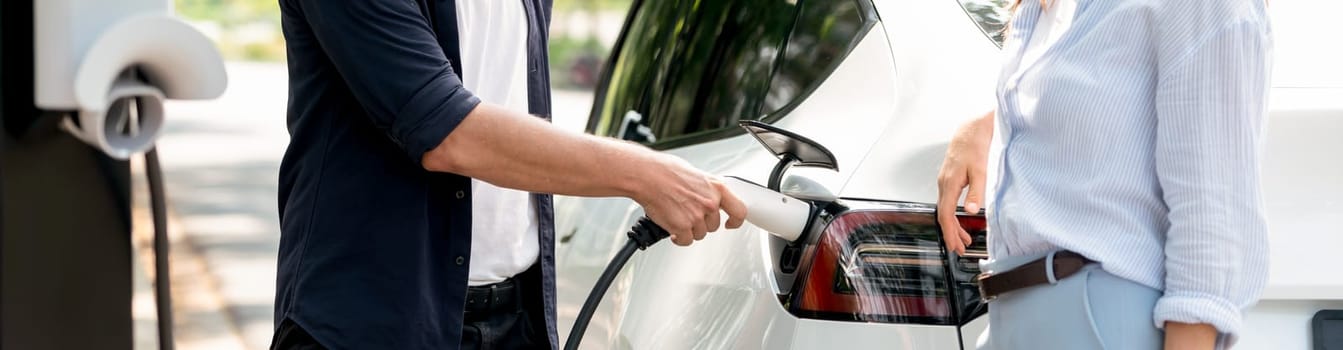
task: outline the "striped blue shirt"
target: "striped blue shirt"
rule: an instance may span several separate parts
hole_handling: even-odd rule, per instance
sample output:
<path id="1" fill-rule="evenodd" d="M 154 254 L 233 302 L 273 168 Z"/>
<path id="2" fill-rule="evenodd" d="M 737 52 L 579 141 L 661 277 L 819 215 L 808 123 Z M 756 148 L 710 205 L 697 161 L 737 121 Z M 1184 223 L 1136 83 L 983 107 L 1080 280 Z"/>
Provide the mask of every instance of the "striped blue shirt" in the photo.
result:
<path id="1" fill-rule="evenodd" d="M 996 257 L 1026 255 L 1057 249 L 1073 250 L 1094 259 L 1112 274 L 1165 291 L 1153 313 L 1158 328 L 1167 321 L 1212 324 L 1233 343 L 1245 310 L 1254 304 L 1267 281 L 1268 245 L 1259 171 L 1268 85 L 1271 36 L 1263 0 L 1078 0 L 1067 30 L 1038 56 L 1021 60 L 1043 10 L 1037 0 L 1024 0 L 1017 9 L 1004 47 L 1005 63 L 999 81 L 995 132 L 989 167 L 990 256 Z"/>

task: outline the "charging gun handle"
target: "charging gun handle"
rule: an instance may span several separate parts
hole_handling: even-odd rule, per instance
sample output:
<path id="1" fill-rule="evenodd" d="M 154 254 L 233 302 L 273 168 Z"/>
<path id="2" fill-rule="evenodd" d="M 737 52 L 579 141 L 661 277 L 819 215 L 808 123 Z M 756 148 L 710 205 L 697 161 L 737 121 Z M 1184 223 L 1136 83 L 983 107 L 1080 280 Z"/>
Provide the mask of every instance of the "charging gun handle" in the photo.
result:
<path id="1" fill-rule="evenodd" d="M 627 234 L 630 241 L 637 245 L 638 249 L 643 250 L 669 236 L 669 232 L 654 223 L 649 217 L 645 216 L 640 218 Z"/>

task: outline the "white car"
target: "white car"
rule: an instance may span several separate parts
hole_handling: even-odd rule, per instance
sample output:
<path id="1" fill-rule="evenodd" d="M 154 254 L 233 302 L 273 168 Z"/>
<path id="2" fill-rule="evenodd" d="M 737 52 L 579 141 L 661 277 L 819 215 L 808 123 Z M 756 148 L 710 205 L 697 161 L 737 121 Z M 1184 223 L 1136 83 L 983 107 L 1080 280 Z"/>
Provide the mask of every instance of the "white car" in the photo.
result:
<path id="1" fill-rule="evenodd" d="M 758 120 L 809 138 L 833 153 L 835 169 L 797 166 L 787 172 L 786 184 L 813 186 L 795 194 L 820 198 L 830 193 L 839 198 L 797 243 L 776 238 L 752 226 L 718 232 L 686 249 L 662 243 L 634 256 L 604 297 L 582 342 L 584 349 L 832 349 L 841 347 L 895 349 L 972 349 L 988 322 L 973 281 L 977 259 L 985 255 L 981 232 L 965 258 L 945 254 L 929 213 L 936 198 L 935 178 L 947 143 L 956 126 L 991 109 L 999 64 L 998 31 L 1007 16 L 1005 0 L 636 0 L 600 84 L 587 131 L 643 143 L 683 158 L 703 170 L 765 184 L 779 159 L 737 125 L 741 120 Z M 1270 282 L 1261 302 L 1249 312 L 1238 349 L 1305 349 L 1343 346 L 1343 275 L 1335 254 L 1343 247 L 1343 136 L 1343 53 L 1334 24 L 1343 4 L 1331 1 L 1283 0 L 1270 3 L 1276 39 L 1276 62 L 1263 168 L 1272 244 Z M 564 339 L 595 279 L 626 240 L 625 232 L 643 214 L 637 204 L 625 199 L 565 198 L 556 204 L 560 337 Z"/>

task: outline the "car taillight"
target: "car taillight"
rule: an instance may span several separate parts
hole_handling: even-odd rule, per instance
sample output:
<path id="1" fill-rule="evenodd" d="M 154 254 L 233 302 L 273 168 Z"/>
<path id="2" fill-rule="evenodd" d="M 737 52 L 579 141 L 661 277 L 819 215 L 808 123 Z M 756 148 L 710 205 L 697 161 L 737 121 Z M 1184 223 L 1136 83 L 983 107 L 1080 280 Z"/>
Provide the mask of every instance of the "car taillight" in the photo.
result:
<path id="1" fill-rule="evenodd" d="M 846 211 L 834 216 L 819 235 L 804 248 L 798 278 L 789 302 L 789 310 L 799 317 L 835 320 L 953 325 L 962 324 L 984 313 L 974 277 L 979 273 L 978 260 L 986 257 L 984 236 L 985 224 L 983 216 L 962 214 L 957 219 L 975 240 L 963 257 L 945 251 L 935 214 L 929 206 L 902 204 L 887 208 Z"/>

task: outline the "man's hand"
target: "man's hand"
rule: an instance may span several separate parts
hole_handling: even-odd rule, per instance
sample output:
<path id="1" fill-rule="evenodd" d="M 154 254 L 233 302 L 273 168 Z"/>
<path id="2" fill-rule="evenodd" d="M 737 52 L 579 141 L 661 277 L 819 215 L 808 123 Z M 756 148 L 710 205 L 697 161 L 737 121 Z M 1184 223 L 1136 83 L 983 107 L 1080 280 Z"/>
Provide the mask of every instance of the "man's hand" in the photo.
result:
<path id="1" fill-rule="evenodd" d="M 938 178 L 939 195 L 937 215 L 948 249 L 962 255 L 966 247 L 971 244 L 972 238 L 961 226 L 956 218 L 956 207 L 962 192 L 968 186 L 964 208 L 966 212 L 977 213 L 983 201 L 987 163 L 987 154 L 993 131 L 993 112 L 976 119 L 959 128 L 949 144 Z"/>
<path id="2" fill-rule="evenodd" d="M 641 191 L 636 193 L 633 198 L 642 206 L 649 217 L 671 235 L 671 239 L 676 245 L 686 246 L 705 237 L 707 233 L 717 231 L 721 220 L 720 209 L 728 214 L 729 218 L 726 223 L 727 229 L 737 228 L 742 225 L 746 214 L 746 207 L 720 180 L 697 170 L 679 158 L 656 153 L 655 159 L 656 169 L 645 173 L 649 175 Z"/>
<path id="3" fill-rule="evenodd" d="M 1164 348 L 1167 350 L 1208 350 L 1213 349 L 1216 345 L 1217 330 L 1209 324 L 1191 324 L 1175 322 L 1166 322 L 1164 326 L 1165 332 L 1165 343 Z"/>

